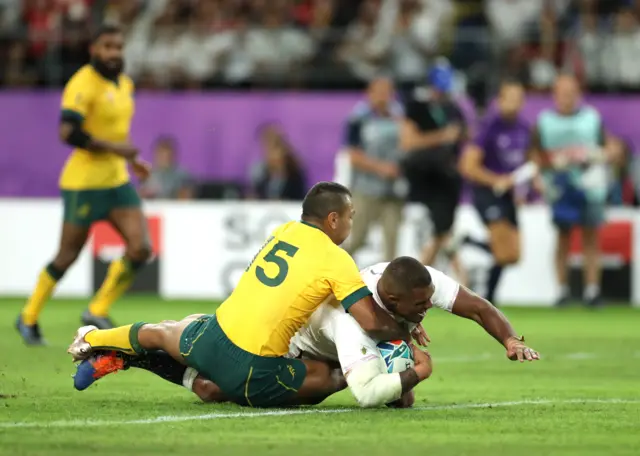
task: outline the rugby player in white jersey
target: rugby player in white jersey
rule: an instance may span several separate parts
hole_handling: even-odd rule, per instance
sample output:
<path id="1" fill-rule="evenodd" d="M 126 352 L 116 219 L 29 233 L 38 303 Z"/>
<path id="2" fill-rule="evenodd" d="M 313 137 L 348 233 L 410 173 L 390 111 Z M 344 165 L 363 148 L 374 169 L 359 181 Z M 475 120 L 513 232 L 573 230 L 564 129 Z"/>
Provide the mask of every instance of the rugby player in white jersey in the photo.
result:
<path id="1" fill-rule="evenodd" d="M 363 407 L 391 406 L 408 407 L 413 404 L 413 388 L 431 375 L 432 366 L 429 354 L 414 346 L 415 367 L 400 373 L 388 373 L 375 341 L 368 337 L 353 318 L 341 309 L 326 301 L 312 316 L 309 321 L 291 340 L 289 356 L 311 358 L 336 364 L 336 376 L 343 375 L 358 404 Z M 400 257 L 389 263 L 381 263 L 362 270 L 363 280 L 372 292 L 375 302 L 412 330 L 421 329 L 420 325 L 430 307 L 437 307 L 458 316 L 476 321 L 490 335 L 503 345 L 510 360 L 532 361 L 540 359 L 538 353 L 524 344 L 524 339 L 518 336 L 504 315 L 491 304 L 441 272 L 409 257 Z M 216 385 L 193 370 L 180 365 L 162 353 L 133 357 L 112 353 L 97 355 L 98 359 L 93 361 L 95 380 L 114 371 L 135 367 L 151 371 L 168 380 L 184 386 L 195 393 L 205 402 L 225 402 L 226 400 Z M 79 387 L 76 381 L 77 389 L 85 389 L 88 383 Z M 314 403 L 320 402 L 325 398 L 319 398 Z"/>

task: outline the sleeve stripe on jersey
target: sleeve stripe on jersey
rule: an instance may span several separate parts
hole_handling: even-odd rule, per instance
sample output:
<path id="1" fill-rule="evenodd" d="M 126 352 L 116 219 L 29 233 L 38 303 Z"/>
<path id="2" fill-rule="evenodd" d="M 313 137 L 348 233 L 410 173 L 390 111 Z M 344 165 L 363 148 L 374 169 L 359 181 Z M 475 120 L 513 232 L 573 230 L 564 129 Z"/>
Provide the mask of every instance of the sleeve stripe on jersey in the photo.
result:
<path id="1" fill-rule="evenodd" d="M 80 113 L 76 111 L 69 109 L 63 109 L 61 113 L 61 120 L 64 121 L 74 122 L 78 122 L 82 123 L 84 120 L 84 116 Z"/>
<path id="2" fill-rule="evenodd" d="M 342 305 L 346 311 L 354 304 L 360 300 L 367 296 L 372 295 L 372 293 L 366 285 L 355 291 L 342 300 Z"/>

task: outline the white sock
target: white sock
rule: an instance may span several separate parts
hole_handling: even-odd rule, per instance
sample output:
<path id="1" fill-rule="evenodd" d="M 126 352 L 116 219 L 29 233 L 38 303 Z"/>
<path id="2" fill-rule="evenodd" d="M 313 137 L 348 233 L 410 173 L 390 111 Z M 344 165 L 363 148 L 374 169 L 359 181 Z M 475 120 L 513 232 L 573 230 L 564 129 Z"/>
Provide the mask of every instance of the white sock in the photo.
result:
<path id="1" fill-rule="evenodd" d="M 584 291 L 584 298 L 588 300 L 596 298 L 600 293 L 600 289 L 599 285 L 595 284 L 591 284 L 587 285 Z"/>
<path id="2" fill-rule="evenodd" d="M 183 386 L 191 392 L 193 388 L 193 384 L 195 380 L 198 375 L 198 371 L 192 368 L 188 367 L 185 372 L 183 376 Z"/>

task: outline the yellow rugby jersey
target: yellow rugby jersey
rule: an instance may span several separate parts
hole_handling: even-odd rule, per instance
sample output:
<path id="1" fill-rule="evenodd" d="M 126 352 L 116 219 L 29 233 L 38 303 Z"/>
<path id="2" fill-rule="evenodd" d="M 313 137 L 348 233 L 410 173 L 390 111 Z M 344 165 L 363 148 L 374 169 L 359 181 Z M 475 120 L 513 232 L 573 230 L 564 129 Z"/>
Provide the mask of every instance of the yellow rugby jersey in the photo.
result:
<path id="1" fill-rule="evenodd" d="M 128 142 L 134 107 L 133 94 L 135 85 L 128 76 L 121 74 L 117 83 L 103 77 L 90 65 L 84 65 L 70 80 L 64 89 L 61 109 L 67 113 L 71 113 L 83 120 L 83 128 L 88 134 L 97 139 L 114 142 Z M 96 154 L 76 147 L 72 152 L 65 165 L 61 174 L 59 183 L 61 189 L 68 190 L 100 189 L 117 187 L 128 182 L 129 178 L 126 160 L 114 154 L 106 153 Z"/>
<path id="2" fill-rule="evenodd" d="M 291 338 L 308 320 L 311 315 L 328 296 L 334 294 L 346 309 L 364 297 L 371 294 L 364 282 L 354 261 L 348 253 L 333 243 L 323 231 L 304 222 L 290 222 L 276 229 L 245 272 L 231 295 L 217 310 L 217 319 L 223 331 L 234 344 L 248 352 L 263 356 L 284 356 L 288 351 Z"/>

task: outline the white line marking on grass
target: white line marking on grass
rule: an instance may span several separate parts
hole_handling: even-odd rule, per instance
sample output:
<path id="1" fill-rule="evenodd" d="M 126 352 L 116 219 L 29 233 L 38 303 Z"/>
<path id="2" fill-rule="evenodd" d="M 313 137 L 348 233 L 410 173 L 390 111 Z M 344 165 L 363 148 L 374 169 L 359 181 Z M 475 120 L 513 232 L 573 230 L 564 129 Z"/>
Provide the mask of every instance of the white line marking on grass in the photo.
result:
<path id="1" fill-rule="evenodd" d="M 0 422 L 0 429 L 23 428 L 54 428 L 87 427 L 121 426 L 125 425 L 174 423 L 192 421 L 203 421 L 220 419 L 253 418 L 277 416 L 348 413 L 360 411 L 364 413 L 364 409 L 354 408 L 333 409 L 311 408 L 302 410 L 270 410 L 247 412 L 223 413 L 212 413 L 208 414 L 176 416 L 172 415 L 146 419 L 113 421 L 77 420 L 42 422 Z M 428 406 L 421 406 L 403 410 L 392 410 L 408 413 L 415 411 L 435 411 L 508 407 L 530 405 L 592 404 L 640 404 L 640 399 L 575 399 L 563 400 L 541 399 L 539 400 L 529 400 L 487 403 L 448 404 Z"/>
<path id="2" fill-rule="evenodd" d="M 576 353 L 571 353 L 564 356 L 565 359 L 570 360 L 590 360 L 598 358 L 598 355 L 594 353 L 583 352 L 580 352 Z"/>

